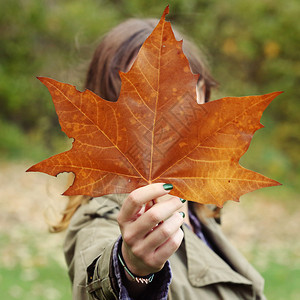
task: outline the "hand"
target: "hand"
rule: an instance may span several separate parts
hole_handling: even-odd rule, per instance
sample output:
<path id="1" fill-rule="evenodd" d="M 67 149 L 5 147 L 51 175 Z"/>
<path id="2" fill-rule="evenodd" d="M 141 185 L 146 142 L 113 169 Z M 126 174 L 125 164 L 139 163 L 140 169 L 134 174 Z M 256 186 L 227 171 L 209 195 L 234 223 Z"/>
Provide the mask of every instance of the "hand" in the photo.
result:
<path id="1" fill-rule="evenodd" d="M 170 196 L 167 200 L 159 202 L 157 198 L 167 195 L 169 191 L 165 190 L 162 183 L 156 183 L 139 188 L 130 193 L 130 194 L 123 204 L 118 217 L 118 221 L 121 231 L 123 239 L 122 250 L 122 254 L 126 264 L 130 271 L 138 276 L 143 276 L 160 271 L 170 256 L 177 250 L 181 243 L 183 238 L 183 233 L 180 227 L 183 222 L 183 217 L 178 211 L 183 205 L 182 201 L 178 197 Z"/>

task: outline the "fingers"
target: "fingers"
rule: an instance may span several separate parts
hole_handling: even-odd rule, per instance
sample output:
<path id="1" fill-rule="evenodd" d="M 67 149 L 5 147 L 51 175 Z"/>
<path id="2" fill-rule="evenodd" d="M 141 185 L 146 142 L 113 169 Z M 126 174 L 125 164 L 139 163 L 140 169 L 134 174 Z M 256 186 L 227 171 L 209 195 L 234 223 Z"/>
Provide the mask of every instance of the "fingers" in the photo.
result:
<path id="1" fill-rule="evenodd" d="M 136 259 L 130 267 L 137 273 L 134 274 L 139 274 L 139 262 L 143 262 L 144 270 L 149 270 L 144 273 L 151 273 L 159 271 L 163 267 L 165 263 L 169 258 L 179 247 L 182 241 L 184 234 L 180 227 L 177 227 L 174 233 L 165 240 L 160 246 L 155 249 L 151 251 L 148 247 L 148 243 L 141 243 L 140 246 L 137 245 L 131 249 L 131 252 Z M 182 219 L 179 213 L 175 213 Z M 160 230 L 158 229 L 153 232 Z"/>
<path id="2" fill-rule="evenodd" d="M 162 183 L 154 183 L 156 184 L 151 184 L 137 189 L 130 193 L 127 199 L 125 199 L 120 212 L 119 219 L 120 222 L 125 222 L 133 219 L 136 214 L 140 211 L 144 204 L 148 203 L 150 201 L 169 193 L 169 192 L 172 187 L 171 185 L 167 186 Z"/>
<path id="3" fill-rule="evenodd" d="M 134 273 L 142 276 L 159 271 L 168 259 L 179 247 L 183 238 L 183 233 L 180 227 L 183 222 L 183 215 L 176 211 L 172 216 L 163 223 L 156 227 L 146 238 L 135 241 L 130 247 L 125 240 L 122 246 L 124 251 L 122 251 L 124 259 L 125 259 L 130 270 Z"/>
<path id="4" fill-rule="evenodd" d="M 160 247 L 167 241 L 176 234 L 182 224 L 183 224 L 184 220 L 183 216 L 178 212 L 174 212 L 171 217 L 166 220 L 161 224 L 158 226 L 150 233 L 147 236 L 144 240 L 143 246 L 144 248 L 143 252 L 151 252 L 155 251 Z"/>
<path id="5" fill-rule="evenodd" d="M 174 235 L 158 248 L 156 249 L 155 254 L 153 258 L 153 262 L 158 265 L 162 262 L 166 261 L 172 254 L 176 252 L 179 247 L 180 246 L 184 236 L 182 229 L 178 229 Z"/>
<path id="6" fill-rule="evenodd" d="M 178 210 L 184 205 L 178 197 L 172 197 L 165 201 L 157 203 L 154 205 L 143 214 L 133 223 L 128 225 L 128 227 L 135 239 L 143 238 L 158 224 L 162 221 L 168 220 L 167 225 L 170 221 L 169 218 Z M 182 217 L 178 219 L 182 222 Z"/>

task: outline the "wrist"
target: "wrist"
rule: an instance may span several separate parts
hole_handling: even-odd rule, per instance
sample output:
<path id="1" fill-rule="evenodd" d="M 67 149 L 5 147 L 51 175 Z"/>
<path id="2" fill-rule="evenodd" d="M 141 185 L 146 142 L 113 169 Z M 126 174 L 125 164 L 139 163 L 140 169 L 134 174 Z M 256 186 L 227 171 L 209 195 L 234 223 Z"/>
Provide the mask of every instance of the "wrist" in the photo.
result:
<path id="1" fill-rule="evenodd" d="M 128 267 L 123 257 L 122 250 L 122 244 L 123 244 L 122 242 L 118 250 L 118 259 L 124 270 L 126 276 L 129 281 L 145 284 L 147 284 L 151 283 L 154 277 L 154 273 L 151 273 L 147 275 L 143 276 L 137 275 L 132 272 Z"/>

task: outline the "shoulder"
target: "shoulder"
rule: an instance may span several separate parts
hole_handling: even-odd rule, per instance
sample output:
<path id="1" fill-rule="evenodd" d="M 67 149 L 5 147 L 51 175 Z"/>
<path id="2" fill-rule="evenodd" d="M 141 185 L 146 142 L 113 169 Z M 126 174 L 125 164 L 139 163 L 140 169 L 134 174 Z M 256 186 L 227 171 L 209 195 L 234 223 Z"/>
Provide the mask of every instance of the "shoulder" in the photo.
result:
<path id="1" fill-rule="evenodd" d="M 96 218 L 106 218 L 112 220 L 116 220 L 117 215 L 124 200 L 127 196 L 127 194 L 109 194 L 111 195 L 106 195 L 99 197 L 91 199 L 88 203 L 81 205 L 74 214 L 70 223 L 69 229 L 75 226 L 78 231 L 78 227 L 84 227 L 86 226 Z"/>
<path id="2" fill-rule="evenodd" d="M 126 195 L 117 194 L 119 195 L 109 195 L 91 199 L 88 203 L 81 205 L 77 210 L 73 216 L 67 229 L 64 242 L 64 250 L 67 262 L 72 259 L 76 251 L 80 251 L 87 249 L 95 244 L 95 241 L 105 242 L 104 236 L 110 239 L 115 239 L 119 234 L 119 228 L 117 222 L 117 216 L 119 212 L 121 204 Z"/>

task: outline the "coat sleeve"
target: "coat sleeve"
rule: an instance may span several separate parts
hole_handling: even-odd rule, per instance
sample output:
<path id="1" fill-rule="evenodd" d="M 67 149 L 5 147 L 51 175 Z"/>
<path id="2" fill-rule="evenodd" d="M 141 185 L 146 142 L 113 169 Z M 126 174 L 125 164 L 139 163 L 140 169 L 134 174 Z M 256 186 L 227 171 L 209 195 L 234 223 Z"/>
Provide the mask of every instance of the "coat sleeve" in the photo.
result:
<path id="1" fill-rule="evenodd" d="M 64 251 L 70 278 L 72 283 L 73 299 L 77 300 L 96 299 L 117 299 L 118 290 L 112 271 L 112 264 L 111 260 L 113 247 L 119 236 L 120 232 L 116 219 L 119 209 L 119 205 L 107 198 L 102 197 L 101 202 L 96 199 L 91 200 L 88 204 L 81 206 L 74 215 L 67 231 L 64 246 Z"/>

